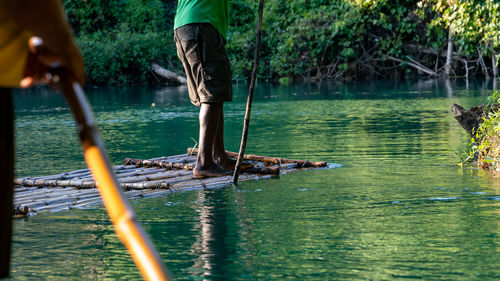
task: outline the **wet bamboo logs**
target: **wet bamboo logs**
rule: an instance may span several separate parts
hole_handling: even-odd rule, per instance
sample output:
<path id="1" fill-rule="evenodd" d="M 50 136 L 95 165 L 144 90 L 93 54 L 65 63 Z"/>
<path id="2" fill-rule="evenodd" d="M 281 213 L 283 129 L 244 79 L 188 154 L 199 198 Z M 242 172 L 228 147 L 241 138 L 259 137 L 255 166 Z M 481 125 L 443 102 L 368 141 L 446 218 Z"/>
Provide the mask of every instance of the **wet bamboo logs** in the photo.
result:
<path id="1" fill-rule="evenodd" d="M 192 163 L 170 162 L 171 161 L 156 160 L 150 161 L 152 160 L 147 160 L 132 158 L 125 158 L 124 163 L 124 165 L 134 165 L 137 167 L 158 167 L 168 169 L 176 169 L 193 170 L 195 165 Z"/>
<path id="2" fill-rule="evenodd" d="M 241 167 L 241 171 L 242 173 L 261 174 L 267 174 L 276 175 L 280 174 L 280 168 L 279 166 L 265 167 L 257 166 L 253 166 L 255 167 Z"/>
<path id="3" fill-rule="evenodd" d="M 131 158 L 126 158 L 124 161 L 124 165 L 134 165 L 137 167 L 157 167 L 169 169 L 174 169 L 193 170 L 195 165 L 194 163 L 185 163 L 173 162 L 158 160 L 150 161 L 152 160 L 147 160 Z M 268 167 L 252 166 L 250 167 L 246 167 L 242 168 L 242 172 L 248 173 L 263 174 L 274 174 L 276 175 L 280 173 L 280 167 Z"/>
<path id="4" fill-rule="evenodd" d="M 165 171 L 157 170 L 152 173 L 148 173 L 144 175 L 137 175 L 135 176 L 129 175 L 125 177 L 117 178 L 121 187 L 127 190 L 136 189 L 147 189 L 151 188 L 156 189 L 169 189 L 169 182 L 178 180 L 187 177 L 191 177 L 191 171 Z M 61 180 L 57 180 L 33 179 L 25 178 L 23 179 L 16 179 L 15 184 L 20 186 L 39 187 L 37 188 L 48 187 L 72 187 L 78 189 L 89 189 L 97 187 L 95 183 L 92 179 L 86 180 L 79 179 Z M 31 191 L 30 196 L 34 195 Z"/>
<path id="5" fill-rule="evenodd" d="M 308 161 L 289 159 L 276 157 L 272 157 L 255 155 L 245 154 L 243 158 L 244 160 L 257 161 L 276 164 L 295 163 L 298 167 L 296 168 L 317 167 L 326 167 L 328 162 L 320 161 Z M 188 154 L 195 154 L 199 151 L 197 148 L 191 149 L 193 148 L 188 148 L 187 151 Z M 234 158 L 238 157 L 238 154 L 234 152 L 226 151 L 226 155 Z"/>
<path id="6" fill-rule="evenodd" d="M 86 180 L 79 179 L 59 180 L 47 179 L 49 180 L 43 179 L 35 179 L 23 178 L 21 179 L 17 179 L 13 182 L 17 185 L 21 186 L 40 187 L 75 187 L 80 189 L 96 188 L 95 183 L 92 179 Z"/>

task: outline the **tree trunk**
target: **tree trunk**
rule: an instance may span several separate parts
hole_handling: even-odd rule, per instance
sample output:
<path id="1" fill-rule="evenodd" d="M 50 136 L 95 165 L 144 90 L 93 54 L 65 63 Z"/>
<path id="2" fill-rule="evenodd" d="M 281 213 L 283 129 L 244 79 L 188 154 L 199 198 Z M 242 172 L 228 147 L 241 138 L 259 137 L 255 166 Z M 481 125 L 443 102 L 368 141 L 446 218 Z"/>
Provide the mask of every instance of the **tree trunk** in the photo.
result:
<path id="1" fill-rule="evenodd" d="M 494 50 L 492 50 L 492 62 L 493 76 L 494 78 L 498 77 L 498 73 L 497 60 L 497 56 Z"/>
<path id="2" fill-rule="evenodd" d="M 498 74 L 497 57 L 496 53 L 493 49 L 492 51 L 492 60 L 493 78 L 493 89 L 495 92 L 498 88 Z"/>
<path id="3" fill-rule="evenodd" d="M 446 60 L 445 69 L 445 75 L 448 77 L 450 77 L 451 73 L 451 66 L 453 51 L 453 43 L 451 33 L 451 31 L 449 31 L 448 38 L 448 43 Z"/>

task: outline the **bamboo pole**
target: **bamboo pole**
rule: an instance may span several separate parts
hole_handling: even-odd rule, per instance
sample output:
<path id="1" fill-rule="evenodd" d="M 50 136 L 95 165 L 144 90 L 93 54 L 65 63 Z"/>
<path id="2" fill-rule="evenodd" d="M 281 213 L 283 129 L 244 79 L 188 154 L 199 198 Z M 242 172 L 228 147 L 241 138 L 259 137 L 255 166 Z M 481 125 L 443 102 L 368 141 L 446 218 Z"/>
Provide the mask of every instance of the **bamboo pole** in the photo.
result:
<path id="1" fill-rule="evenodd" d="M 175 170 L 164 172 L 153 171 L 156 172 L 142 176 L 130 176 L 122 178 L 118 178 L 119 185 L 125 189 L 136 189 L 137 185 L 129 185 L 133 183 L 143 184 L 140 189 L 147 188 L 144 186 L 151 186 L 151 188 L 168 188 L 166 184 L 155 185 L 147 184 L 151 182 L 157 182 L 161 180 L 165 181 L 165 179 L 180 178 L 185 178 L 183 177 L 193 175 L 188 171 L 178 171 Z M 17 181 L 17 184 L 24 186 L 29 186 L 41 188 L 41 187 L 72 187 L 78 189 L 91 189 L 97 187 L 95 182 L 92 180 L 71 179 L 67 180 L 47 180 L 39 179 L 35 181 L 31 180 L 21 180 Z M 19 196 L 33 197 L 34 194 L 33 191 Z M 40 193 L 46 193 L 41 189 Z"/>
<path id="2" fill-rule="evenodd" d="M 170 189 L 170 183 L 167 181 L 150 181 L 146 182 L 126 183 L 122 184 L 122 187 L 127 190 L 132 190 L 153 189 Z"/>
<path id="3" fill-rule="evenodd" d="M 99 197 L 85 200 L 78 201 L 73 205 L 73 209 L 78 209 L 87 208 L 91 206 L 94 206 L 102 204 L 102 200 L 100 196 Z"/>
<path id="4" fill-rule="evenodd" d="M 275 157 L 263 156 L 258 155 L 244 154 L 242 158 L 244 160 L 257 161 L 261 162 L 277 164 L 294 163 L 298 165 L 298 168 L 315 167 L 326 167 L 328 162 L 320 161 L 308 161 L 291 159 Z M 229 151 L 225 151 L 227 156 L 235 158 L 238 157 L 238 153 L 233 152 Z M 195 154 L 199 152 L 197 148 L 191 149 L 193 148 L 187 148 L 188 153 L 193 153 Z"/>
<path id="5" fill-rule="evenodd" d="M 162 169 L 140 168 L 138 169 L 136 169 L 132 172 L 125 173 L 121 174 L 118 176 L 117 177 L 120 182 L 122 178 L 124 178 L 134 176 L 152 176 L 158 174 L 171 173 L 174 171 L 166 171 L 163 169 Z"/>
<path id="6" fill-rule="evenodd" d="M 124 165 L 134 165 L 137 167 L 159 167 L 167 169 L 176 169 L 193 170 L 196 164 L 192 163 L 185 163 L 173 162 L 158 160 L 153 161 L 149 160 L 138 159 L 132 158 L 126 158 L 124 162 Z"/>
<path id="7" fill-rule="evenodd" d="M 16 194 L 15 193 L 14 200 L 20 200 L 24 198 L 27 198 L 35 196 L 41 194 L 46 194 L 47 192 L 46 190 L 40 189 L 34 188 L 36 189 L 30 190 L 28 191 L 18 195 Z"/>
<path id="8" fill-rule="evenodd" d="M 242 136 L 239 153 L 235 167 L 233 176 L 232 181 L 235 185 L 237 183 L 243 157 L 246 146 L 247 141 L 251 110 L 253 99 L 254 90 L 256 79 L 259 61 L 261 44 L 261 32 L 263 12 L 264 0 L 260 0 L 259 7 L 259 12 L 257 26 L 256 43 L 255 54 L 252 73 L 247 102 L 244 121 Z"/>
<path id="9" fill-rule="evenodd" d="M 156 197 L 170 194 L 173 192 L 169 190 L 148 190 L 148 191 L 142 194 L 141 197 L 143 198 L 152 197 Z"/>
<path id="10" fill-rule="evenodd" d="M 243 167 L 239 170 L 242 172 L 246 173 L 259 174 L 278 175 L 280 174 L 280 168 L 279 166 L 269 167 L 260 167 L 257 166 L 253 167 Z"/>
<path id="11" fill-rule="evenodd" d="M 95 123 L 91 109 L 80 85 L 72 80 L 68 75 L 61 71 L 61 82 L 60 84 L 63 95 L 71 109 L 74 117 L 77 123 L 86 161 L 95 179 L 99 184 L 99 190 L 103 201 L 118 236 L 126 246 L 143 277 L 147 280 L 168 280 L 172 279 L 170 275 L 139 222 L 137 220 L 135 214 L 129 205 L 123 193 L 119 187 L 110 163 L 99 135 L 96 123 Z"/>

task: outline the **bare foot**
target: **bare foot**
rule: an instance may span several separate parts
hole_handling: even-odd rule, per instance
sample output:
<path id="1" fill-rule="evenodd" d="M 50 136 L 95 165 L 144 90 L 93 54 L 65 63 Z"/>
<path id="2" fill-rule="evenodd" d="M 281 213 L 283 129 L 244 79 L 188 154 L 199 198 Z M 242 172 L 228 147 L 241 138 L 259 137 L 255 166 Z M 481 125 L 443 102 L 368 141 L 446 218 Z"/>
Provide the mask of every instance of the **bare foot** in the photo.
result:
<path id="1" fill-rule="evenodd" d="M 232 174 L 232 172 L 221 167 L 217 165 L 217 166 L 209 168 L 204 168 L 196 166 L 193 170 L 193 176 L 197 178 L 206 177 L 218 177 L 230 175 Z"/>
<path id="2" fill-rule="evenodd" d="M 233 159 L 228 157 L 219 157 L 213 160 L 223 168 L 227 170 L 235 170 L 236 160 Z"/>
<path id="3" fill-rule="evenodd" d="M 223 168 L 229 170 L 234 170 L 236 165 L 237 160 L 227 157 L 223 157 L 225 158 L 218 158 L 214 160 L 217 164 L 218 164 Z M 246 161 L 242 161 L 241 163 L 241 167 L 239 168 L 244 169 L 254 167 L 254 165 Z"/>

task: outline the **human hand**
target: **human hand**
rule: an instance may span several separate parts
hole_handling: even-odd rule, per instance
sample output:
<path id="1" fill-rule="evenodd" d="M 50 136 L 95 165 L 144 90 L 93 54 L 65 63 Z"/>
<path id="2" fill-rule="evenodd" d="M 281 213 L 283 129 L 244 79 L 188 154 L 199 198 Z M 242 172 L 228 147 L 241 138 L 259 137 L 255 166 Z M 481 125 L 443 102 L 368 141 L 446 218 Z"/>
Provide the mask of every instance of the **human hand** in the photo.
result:
<path id="1" fill-rule="evenodd" d="M 80 52 L 77 46 L 72 42 L 66 45 L 64 50 L 53 50 L 43 43 L 43 40 L 39 37 L 34 36 L 29 39 L 29 53 L 26 66 L 24 78 L 20 82 L 21 87 L 26 88 L 36 84 L 48 84 L 53 86 L 58 82 L 59 76 L 56 74 L 52 73 L 54 69 L 63 69 L 78 83 L 83 84 L 85 80 L 84 63 Z"/>

